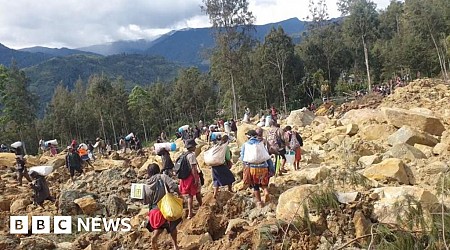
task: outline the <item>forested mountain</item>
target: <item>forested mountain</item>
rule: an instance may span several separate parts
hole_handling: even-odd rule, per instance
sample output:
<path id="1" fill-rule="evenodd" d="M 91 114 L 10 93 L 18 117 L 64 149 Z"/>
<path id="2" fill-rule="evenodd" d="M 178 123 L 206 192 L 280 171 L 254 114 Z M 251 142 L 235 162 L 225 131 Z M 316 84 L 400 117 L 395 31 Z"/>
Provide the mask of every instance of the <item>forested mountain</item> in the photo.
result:
<path id="1" fill-rule="evenodd" d="M 53 56 L 43 53 L 33 53 L 24 51 L 20 51 L 12 49 L 9 48 L 0 43 L 0 64 L 7 66 L 11 65 L 12 62 L 15 62 L 18 66 L 22 68 L 24 67 L 28 67 L 39 63 L 49 59 Z"/>
<path id="2" fill-rule="evenodd" d="M 21 51 L 35 53 L 41 53 L 49 55 L 53 57 L 65 56 L 77 54 L 95 55 L 95 53 L 80 50 L 64 48 L 49 48 L 40 46 L 36 46 L 34 47 L 19 49 L 19 51 Z"/>
<path id="3" fill-rule="evenodd" d="M 51 100 L 55 87 L 59 84 L 66 86 L 71 90 L 78 79 L 85 81 L 93 74 L 101 74 L 106 75 L 111 78 L 116 78 L 123 77 L 126 89 L 130 90 L 134 84 L 144 85 L 153 83 L 157 81 L 167 81 L 173 79 L 176 75 L 179 68 L 176 64 L 169 62 L 162 57 L 139 55 L 114 55 L 105 57 L 92 55 L 75 55 L 63 57 L 56 57 L 37 65 L 24 69 L 24 71 L 31 80 L 30 89 L 40 97 L 40 103 L 45 104 Z"/>
<path id="4" fill-rule="evenodd" d="M 153 42 L 148 40 L 142 39 L 132 41 L 117 41 L 105 44 L 101 44 L 89 46 L 85 47 L 77 48 L 77 50 L 84 51 L 107 56 L 107 55 L 111 55 L 124 53 L 129 54 L 141 54 L 151 46 L 152 46 Z"/>

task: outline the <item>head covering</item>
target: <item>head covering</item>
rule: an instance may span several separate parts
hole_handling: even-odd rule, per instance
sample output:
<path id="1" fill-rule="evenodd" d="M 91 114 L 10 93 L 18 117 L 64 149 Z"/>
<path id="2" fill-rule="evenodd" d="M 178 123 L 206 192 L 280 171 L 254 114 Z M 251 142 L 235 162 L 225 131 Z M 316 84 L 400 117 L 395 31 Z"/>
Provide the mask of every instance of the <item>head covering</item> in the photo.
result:
<path id="1" fill-rule="evenodd" d="M 257 134 L 255 130 L 250 130 L 245 134 L 250 137 L 254 137 L 258 135 Z"/>
<path id="2" fill-rule="evenodd" d="M 197 144 L 194 139 L 188 139 L 187 141 L 186 139 L 185 146 L 187 149 L 188 149 L 196 146 Z"/>
<path id="3" fill-rule="evenodd" d="M 67 150 L 73 149 L 73 147 L 71 146 L 67 146 Z"/>

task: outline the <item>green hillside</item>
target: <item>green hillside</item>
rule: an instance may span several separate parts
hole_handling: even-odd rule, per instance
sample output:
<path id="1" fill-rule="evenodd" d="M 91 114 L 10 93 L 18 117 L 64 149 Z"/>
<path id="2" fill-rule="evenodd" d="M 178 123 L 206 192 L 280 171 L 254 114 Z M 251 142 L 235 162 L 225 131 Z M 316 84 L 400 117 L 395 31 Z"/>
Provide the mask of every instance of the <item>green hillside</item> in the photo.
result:
<path id="1" fill-rule="evenodd" d="M 144 85 L 153 83 L 158 80 L 163 81 L 171 80 L 176 76 L 179 66 L 173 63 L 166 61 L 163 57 L 139 55 L 128 55 L 123 54 L 105 57 L 99 56 L 77 55 L 53 58 L 40 64 L 24 69 L 25 73 L 31 80 L 30 89 L 38 95 L 42 104 L 46 104 L 51 100 L 54 90 L 59 83 L 62 83 L 70 89 L 72 89 L 76 81 L 81 78 L 85 83 L 91 74 L 103 74 L 113 78 L 121 77 L 125 80 L 127 89 L 131 89 L 134 84 Z"/>

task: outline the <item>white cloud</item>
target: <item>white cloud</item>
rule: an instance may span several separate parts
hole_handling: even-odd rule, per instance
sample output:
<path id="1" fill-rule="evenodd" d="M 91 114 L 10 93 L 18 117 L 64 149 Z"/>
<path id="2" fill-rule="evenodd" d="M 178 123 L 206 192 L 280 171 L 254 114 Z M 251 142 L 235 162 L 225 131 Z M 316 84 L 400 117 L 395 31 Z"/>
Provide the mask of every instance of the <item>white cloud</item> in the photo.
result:
<path id="1" fill-rule="evenodd" d="M 0 10 L 0 43 L 12 48 L 19 48 L 32 46 L 65 47 L 74 48 L 118 40 L 141 39 L 139 38 L 150 39 L 174 29 L 205 27 L 209 26 L 208 18 L 200 11 L 201 0 L 64 0 L 16 0 L 12 1 L 3 1 Z M 257 18 L 256 24 L 262 24 L 279 21 L 294 17 L 304 20 L 308 13 L 308 0 L 250 0 L 250 9 Z M 330 16 L 339 16 L 334 0 L 327 0 Z M 375 0 L 384 7 L 388 4 L 390 0 Z"/>

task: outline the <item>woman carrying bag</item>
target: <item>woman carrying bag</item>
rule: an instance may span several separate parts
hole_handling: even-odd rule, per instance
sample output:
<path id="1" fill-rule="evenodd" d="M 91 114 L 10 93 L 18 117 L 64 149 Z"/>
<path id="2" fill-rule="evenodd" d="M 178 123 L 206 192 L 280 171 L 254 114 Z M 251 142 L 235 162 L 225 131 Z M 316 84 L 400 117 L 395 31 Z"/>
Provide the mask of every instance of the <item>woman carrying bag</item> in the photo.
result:
<path id="1" fill-rule="evenodd" d="M 210 165 L 212 169 L 212 175 L 214 191 L 214 198 L 217 198 L 219 187 L 223 186 L 227 186 L 229 192 L 233 192 L 232 189 L 232 184 L 235 180 L 234 176 L 230 169 L 232 167 L 231 158 L 231 153 L 228 144 L 228 135 L 223 135 L 217 145 L 206 152 L 205 153 L 205 164 Z"/>
<path id="2" fill-rule="evenodd" d="M 149 208 L 147 229 L 153 233 L 151 241 L 152 247 L 154 249 L 158 249 L 157 241 L 159 236 L 163 231 L 165 229 L 171 236 L 172 241 L 174 245 L 174 249 L 179 249 L 177 242 L 177 228 L 176 228 L 181 221 L 181 217 L 175 220 L 166 219 L 160 209 L 161 200 L 171 196 L 170 192 L 175 192 L 179 194 L 178 184 L 168 176 L 164 174 L 160 174 L 160 169 L 158 165 L 153 163 L 148 166 L 147 170 L 149 178 L 144 188 L 144 204 L 149 204 Z"/>

